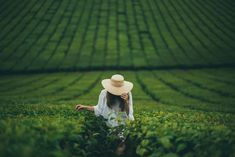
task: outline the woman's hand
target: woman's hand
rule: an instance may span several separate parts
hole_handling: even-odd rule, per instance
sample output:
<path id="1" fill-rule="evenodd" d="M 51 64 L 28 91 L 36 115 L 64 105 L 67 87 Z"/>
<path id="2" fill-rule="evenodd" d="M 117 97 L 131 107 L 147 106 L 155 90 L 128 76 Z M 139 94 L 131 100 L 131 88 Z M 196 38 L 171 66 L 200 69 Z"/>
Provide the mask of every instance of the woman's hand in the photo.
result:
<path id="1" fill-rule="evenodd" d="M 122 95 L 121 93 L 121 98 L 124 99 L 125 102 L 128 102 L 129 98 L 129 97 L 128 93 L 123 93 Z"/>
<path id="2" fill-rule="evenodd" d="M 78 110 L 78 111 L 86 108 L 86 106 L 79 104 L 75 106 L 75 109 Z"/>
<path id="3" fill-rule="evenodd" d="M 75 109 L 79 111 L 82 110 L 86 109 L 86 110 L 90 111 L 94 111 L 94 107 L 92 106 L 88 106 L 80 104 L 79 104 L 75 106 Z"/>

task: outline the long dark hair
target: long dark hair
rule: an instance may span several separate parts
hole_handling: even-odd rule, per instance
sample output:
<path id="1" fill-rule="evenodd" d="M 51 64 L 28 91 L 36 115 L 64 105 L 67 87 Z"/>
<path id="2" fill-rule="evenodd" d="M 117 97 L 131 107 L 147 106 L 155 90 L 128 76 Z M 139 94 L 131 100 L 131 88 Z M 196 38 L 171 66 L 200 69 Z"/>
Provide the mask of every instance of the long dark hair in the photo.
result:
<path id="1" fill-rule="evenodd" d="M 110 93 L 107 91 L 106 97 L 107 99 L 107 105 L 109 108 L 113 108 L 112 107 L 115 103 L 115 101 L 121 102 L 119 104 L 119 106 L 121 110 L 121 111 L 125 111 L 127 114 L 128 116 L 129 114 L 129 103 L 124 101 L 120 96 L 114 95 Z"/>

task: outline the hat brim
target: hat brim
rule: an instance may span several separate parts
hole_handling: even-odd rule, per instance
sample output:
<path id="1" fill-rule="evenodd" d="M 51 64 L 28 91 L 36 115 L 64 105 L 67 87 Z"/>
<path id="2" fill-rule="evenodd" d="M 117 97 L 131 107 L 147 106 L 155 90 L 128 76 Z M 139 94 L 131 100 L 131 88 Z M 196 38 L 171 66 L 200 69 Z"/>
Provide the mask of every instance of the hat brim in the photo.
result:
<path id="1" fill-rule="evenodd" d="M 131 91 L 133 87 L 133 83 L 132 83 L 128 81 L 124 81 L 124 85 L 120 87 L 116 87 L 111 84 L 111 80 L 109 79 L 103 79 L 101 83 L 104 88 L 105 89 L 112 94 L 116 95 L 120 95 L 124 93 L 127 93 Z"/>

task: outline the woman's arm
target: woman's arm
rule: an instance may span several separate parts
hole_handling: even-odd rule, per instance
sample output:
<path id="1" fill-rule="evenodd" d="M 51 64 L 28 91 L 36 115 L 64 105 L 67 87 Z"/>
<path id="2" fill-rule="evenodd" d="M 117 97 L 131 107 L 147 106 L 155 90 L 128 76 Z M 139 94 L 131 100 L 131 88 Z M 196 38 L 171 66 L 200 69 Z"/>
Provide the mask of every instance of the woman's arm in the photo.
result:
<path id="1" fill-rule="evenodd" d="M 94 106 L 87 106 L 85 105 L 79 104 L 75 106 L 75 109 L 79 111 L 81 110 L 85 110 L 83 109 L 90 111 L 94 111 Z"/>
<path id="2" fill-rule="evenodd" d="M 130 120 L 134 120 L 133 111 L 133 105 L 132 94 L 130 91 L 128 95 L 128 93 L 123 93 L 121 96 L 122 100 L 123 98 L 125 102 L 125 111 L 127 112 L 127 116 L 128 115 Z"/>
<path id="3" fill-rule="evenodd" d="M 121 96 L 121 97 L 124 101 L 125 102 L 124 105 L 124 109 L 126 112 L 128 116 L 129 114 L 129 97 L 128 93 L 123 93 Z"/>
<path id="4" fill-rule="evenodd" d="M 76 110 L 81 111 L 79 110 L 84 110 L 84 109 L 89 111 L 93 111 L 97 117 L 98 116 L 101 115 L 103 109 L 105 97 L 106 95 L 106 91 L 104 90 L 103 89 L 100 93 L 98 101 L 98 104 L 94 106 L 88 106 L 80 104 L 77 104 L 75 107 Z"/>

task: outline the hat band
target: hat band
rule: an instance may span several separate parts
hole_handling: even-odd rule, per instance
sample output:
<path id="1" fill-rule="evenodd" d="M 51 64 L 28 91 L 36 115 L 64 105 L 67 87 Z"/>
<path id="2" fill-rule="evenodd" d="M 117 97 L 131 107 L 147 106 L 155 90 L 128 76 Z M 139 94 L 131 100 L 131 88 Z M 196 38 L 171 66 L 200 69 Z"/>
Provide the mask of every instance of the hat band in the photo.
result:
<path id="1" fill-rule="evenodd" d="M 122 81 L 117 81 L 111 80 L 111 84 L 116 87 L 120 87 L 124 85 L 124 82 Z"/>

